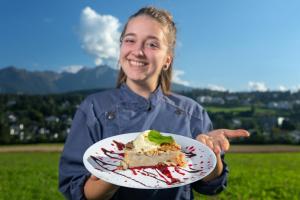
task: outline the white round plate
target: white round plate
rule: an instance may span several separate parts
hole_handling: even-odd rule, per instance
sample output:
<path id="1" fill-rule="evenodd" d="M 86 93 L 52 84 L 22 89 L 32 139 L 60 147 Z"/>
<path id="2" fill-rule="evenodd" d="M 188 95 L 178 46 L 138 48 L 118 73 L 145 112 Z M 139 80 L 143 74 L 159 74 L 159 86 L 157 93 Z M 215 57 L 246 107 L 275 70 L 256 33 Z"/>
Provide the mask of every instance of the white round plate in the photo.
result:
<path id="1" fill-rule="evenodd" d="M 186 154 L 187 166 L 185 167 L 175 167 L 155 168 L 141 168 L 122 170 L 119 169 L 120 163 L 123 158 L 124 149 L 123 145 L 135 139 L 140 133 L 129 133 L 115 136 L 104 139 L 94 144 L 88 148 L 84 154 L 83 159 L 84 164 L 90 173 L 103 180 L 110 183 L 121 186 L 133 188 L 148 189 L 162 189 L 176 187 L 192 183 L 203 178 L 212 172 L 216 165 L 216 157 L 212 150 L 205 145 L 193 139 L 179 135 L 166 133 L 162 133 L 163 135 L 172 136 L 181 147 L 182 151 Z"/>

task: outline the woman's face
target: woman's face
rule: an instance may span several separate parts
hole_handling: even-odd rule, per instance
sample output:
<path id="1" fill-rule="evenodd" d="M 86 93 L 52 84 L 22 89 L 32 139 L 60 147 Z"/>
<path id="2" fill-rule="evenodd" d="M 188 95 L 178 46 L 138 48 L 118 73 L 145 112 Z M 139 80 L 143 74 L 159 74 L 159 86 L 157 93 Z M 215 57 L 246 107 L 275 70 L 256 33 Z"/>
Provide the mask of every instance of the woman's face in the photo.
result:
<path id="1" fill-rule="evenodd" d="M 172 57 L 168 53 L 168 49 L 164 29 L 159 23 L 150 17 L 141 15 L 130 20 L 128 24 L 122 40 L 120 51 L 120 63 L 124 72 L 127 77 L 126 82 L 128 85 L 137 84 L 150 86 L 151 88 L 155 87 L 156 88 L 159 75 L 163 67 L 169 66 L 171 62 Z"/>

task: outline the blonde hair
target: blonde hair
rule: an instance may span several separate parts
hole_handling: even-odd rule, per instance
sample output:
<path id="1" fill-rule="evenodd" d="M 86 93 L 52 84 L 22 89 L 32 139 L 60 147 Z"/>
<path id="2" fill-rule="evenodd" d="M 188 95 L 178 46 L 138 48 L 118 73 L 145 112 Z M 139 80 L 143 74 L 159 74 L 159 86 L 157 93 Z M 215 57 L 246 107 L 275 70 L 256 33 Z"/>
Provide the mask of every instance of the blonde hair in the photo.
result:
<path id="1" fill-rule="evenodd" d="M 176 40 L 176 32 L 177 32 L 175 24 L 173 21 L 173 17 L 172 16 L 168 11 L 150 6 L 148 7 L 144 7 L 139 10 L 134 14 L 130 16 L 125 26 L 124 27 L 120 37 L 120 43 L 121 43 L 127 28 L 128 22 L 132 19 L 138 16 L 144 15 L 148 16 L 152 18 L 162 25 L 162 27 L 166 27 L 167 33 L 166 31 L 166 36 L 168 48 L 168 53 L 170 53 L 172 57 L 171 63 L 170 64 L 167 70 L 162 70 L 160 75 L 159 78 L 158 82 L 161 86 L 162 90 L 164 94 L 169 94 L 171 90 L 171 83 L 173 67 L 173 60 L 175 48 Z M 122 69 L 122 67 L 119 72 L 118 78 L 117 81 L 117 86 L 118 88 L 122 85 L 121 84 L 126 82 L 126 75 Z"/>

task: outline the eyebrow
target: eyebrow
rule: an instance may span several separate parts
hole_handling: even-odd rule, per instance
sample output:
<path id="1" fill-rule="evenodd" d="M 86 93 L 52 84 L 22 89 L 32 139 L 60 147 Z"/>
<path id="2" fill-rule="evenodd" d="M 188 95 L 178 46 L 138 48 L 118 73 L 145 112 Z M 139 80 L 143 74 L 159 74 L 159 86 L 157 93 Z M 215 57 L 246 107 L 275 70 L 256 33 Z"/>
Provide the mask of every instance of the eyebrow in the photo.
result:
<path id="1" fill-rule="evenodd" d="M 159 41 L 159 38 L 155 36 L 150 35 L 146 37 L 148 38 L 146 39 L 154 39 Z M 123 38 L 129 36 L 136 36 L 136 34 L 134 33 L 128 33 L 126 34 L 125 34 Z"/>

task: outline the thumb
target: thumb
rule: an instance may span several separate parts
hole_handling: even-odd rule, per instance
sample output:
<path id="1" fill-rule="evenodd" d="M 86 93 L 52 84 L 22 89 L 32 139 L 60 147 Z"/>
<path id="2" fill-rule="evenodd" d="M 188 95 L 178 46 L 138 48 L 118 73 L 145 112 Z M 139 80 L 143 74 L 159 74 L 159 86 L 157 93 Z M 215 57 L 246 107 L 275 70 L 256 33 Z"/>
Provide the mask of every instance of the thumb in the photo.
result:
<path id="1" fill-rule="evenodd" d="M 92 181 L 96 181 L 100 179 L 99 178 L 93 175 L 91 175 L 90 178 Z"/>

